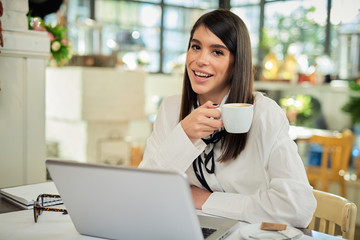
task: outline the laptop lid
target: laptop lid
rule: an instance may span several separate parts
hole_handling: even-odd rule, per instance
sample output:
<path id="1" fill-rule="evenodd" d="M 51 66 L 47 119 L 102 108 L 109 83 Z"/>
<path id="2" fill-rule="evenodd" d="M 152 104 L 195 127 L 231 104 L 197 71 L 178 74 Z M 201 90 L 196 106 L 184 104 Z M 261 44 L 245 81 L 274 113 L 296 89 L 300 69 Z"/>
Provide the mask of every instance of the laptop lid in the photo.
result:
<path id="1" fill-rule="evenodd" d="M 60 160 L 47 160 L 46 165 L 67 209 L 75 227 L 80 234 L 111 239 L 197 239 L 204 239 L 197 215 L 196 216 L 189 185 L 185 177 L 173 172 L 157 171 L 126 167 L 83 163 Z M 228 226 L 233 227 L 234 223 Z M 222 237 L 225 233 L 220 233 Z M 211 227 L 210 222 L 207 226 Z M 221 224 L 216 223 L 219 227 Z"/>

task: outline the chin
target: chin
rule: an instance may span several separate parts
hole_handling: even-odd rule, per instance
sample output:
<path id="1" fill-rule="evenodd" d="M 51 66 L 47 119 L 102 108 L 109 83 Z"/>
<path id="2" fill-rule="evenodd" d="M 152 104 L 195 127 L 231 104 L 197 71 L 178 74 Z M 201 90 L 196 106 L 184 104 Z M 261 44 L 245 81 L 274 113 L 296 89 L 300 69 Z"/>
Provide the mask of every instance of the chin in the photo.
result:
<path id="1" fill-rule="evenodd" d="M 208 92 L 207 89 L 202 88 L 204 87 L 193 86 L 192 84 L 192 89 L 195 93 L 199 95 L 206 94 Z"/>

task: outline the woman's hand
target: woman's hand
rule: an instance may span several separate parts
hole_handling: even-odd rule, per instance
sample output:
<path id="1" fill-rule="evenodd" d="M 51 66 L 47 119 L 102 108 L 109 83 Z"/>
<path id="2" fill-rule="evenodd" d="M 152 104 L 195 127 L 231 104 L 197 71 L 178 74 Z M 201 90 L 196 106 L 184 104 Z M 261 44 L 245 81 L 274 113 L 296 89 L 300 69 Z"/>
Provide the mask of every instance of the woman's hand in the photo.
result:
<path id="1" fill-rule="evenodd" d="M 191 186 L 191 190 L 194 203 L 196 209 L 202 209 L 202 206 L 206 201 L 211 194 L 211 193 L 205 190 L 199 188 L 195 186 Z"/>
<path id="2" fill-rule="evenodd" d="M 203 138 L 210 135 L 216 130 L 222 127 L 224 123 L 220 120 L 217 120 L 221 115 L 220 111 L 216 109 L 219 106 L 216 104 L 214 105 L 212 101 L 207 101 L 205 104 L 197 108 L 181 121 L 181 125 L 183 129 L 191 141 L 195 141 L 198 139 Z"/>

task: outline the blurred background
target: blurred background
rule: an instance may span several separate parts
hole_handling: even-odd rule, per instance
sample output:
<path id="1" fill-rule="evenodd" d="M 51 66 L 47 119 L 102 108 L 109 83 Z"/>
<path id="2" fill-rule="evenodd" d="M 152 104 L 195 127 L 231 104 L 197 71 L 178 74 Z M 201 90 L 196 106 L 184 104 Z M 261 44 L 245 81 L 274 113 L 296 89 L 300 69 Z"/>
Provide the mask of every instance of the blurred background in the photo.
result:
<path id="1" fill-rule="evenodd" d="M 0 0 L 3 5 L 3 14 L 0 18 L 0 187 L 5 187 L 40 182 L 47 179 L 44 159 L 50 158 L 136 167 L 140 162 L 161 101 L 168 96 L 181 93 L 186 53 L 192 24 L 204 13 L 219 8 L 229 9 L 242 18 L 248 28 L 251 38 L 255 79 L 254 88 L 275 100 L 284 111 L 290 123 L 290 135 L 297 144 L 299 153 L 306 167 L 319 166 L 322 149 L 308 142 L 312 135 L 336 136 L 347 128 L 355 135 L 348 156 L 343 158 L 346 167 L 341 170 L 341 178 L 346 180 L 348 198 L 359 205 L 360 201 L 360 9 L 360 0 L 125 0 Z M 339 194 L 339 183 L 335 182 L 328 191 Z M 359 210 L 357 221 L 360 226 Z"/>
<path id="2" fill-rule="evenodd" d="M 161 0 L 142 1 L 132 0 L 58 0 L 54 1 L 44 0 L 29 0 L 32 16 L 40 16 L 48 23 L 54 24 L 59 23 L 69 29 L 67 34 L 72 46 L 73 54 L 80 55 L 94 54 L 109 55 L 115 55 L 119 64 L 125 64 L 127 68 L 133 69 L 141 65 L 145 65 L 144 69 L 150 72 L 171 73 L 184 64 L 185 54 L 191 26 L 198 17 L 207 11 L 221 7 L 229 9 L 241 17 L 248 27 L 251 37 L 253 52 L 253 62 L 256 67 L 262 68 L 264 59 L 272 52 L 278 61 L 284 61 L 287 56 L 295 56 L 297 63 L 301 62 L 300 71 L 304 73 L 310 73 L 314 65 L 326 76 L 328 82 L 331 78 L 350 79 L 358 77 L 359 67 L 359 1 L 353 0 L 296 0 L 292 1 L 262 0 Z M 272 78 L 290 78 L 280 74 L 280 76 L 266 76 Z"/>
<path id="3" fill-rule="evenodd" d="M 203 14 L 216 8 L 226 8 L 241 17 L 247 25 L 251 38 L 255 76 L 255 90 L 263 92 L 276 101 L 284 110 L 291 126 L 305 128 L 309 131 L 320 129 L 334 133 L 349 128 L 357 135 L 351 155 L 350 167 L 355 168 L 354 159 L 360 156 L 360 112 L 359 92 L 360 64 L 360 2 L 356 0 L 289 0 L 285 1 L 271 0 L 152 0 L 148 1 L 128 0 L 29 0 L 29 29 L 48 32 L 50 39 L 50 56 L 46 70 L 46 138 L 49 156 L 84 161 L 131 165 L 135 158 L 140 161 L 147 137 L 151 134 L 153 122 L 162 99 L 170 95 L 181 93 L 186 54 L 190 30 L 194 22 Z M 299 142 L 299 151 L 305 163 L 309 163 L 309 145 Z M 296 141 L 301 132 L 298 128 L 290 133 Z M 134 151 L 139 155 L 134 157 Z"/>

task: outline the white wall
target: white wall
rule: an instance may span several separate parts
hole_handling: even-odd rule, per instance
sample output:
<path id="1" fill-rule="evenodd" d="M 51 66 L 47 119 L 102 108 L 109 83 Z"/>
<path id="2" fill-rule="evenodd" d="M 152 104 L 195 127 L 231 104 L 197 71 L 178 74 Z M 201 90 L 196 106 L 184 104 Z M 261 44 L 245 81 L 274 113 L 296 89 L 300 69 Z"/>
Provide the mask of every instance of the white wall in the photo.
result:
<path id="1" fill-rule="evenodd" d="M 3 26 L 4 47 L 0 49 L 0 138 L 0 188 L 5 187 L 40 182 L 45 181 L 45 82 L 45 68 L 49 55 L 50 43 L 46 32 L 27 31 L 27 19 L 26 14 L 28 10 L 28 0 L 3 0 L 4 14 L 1 19 Z"/>

